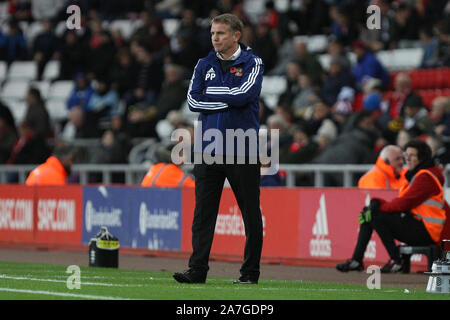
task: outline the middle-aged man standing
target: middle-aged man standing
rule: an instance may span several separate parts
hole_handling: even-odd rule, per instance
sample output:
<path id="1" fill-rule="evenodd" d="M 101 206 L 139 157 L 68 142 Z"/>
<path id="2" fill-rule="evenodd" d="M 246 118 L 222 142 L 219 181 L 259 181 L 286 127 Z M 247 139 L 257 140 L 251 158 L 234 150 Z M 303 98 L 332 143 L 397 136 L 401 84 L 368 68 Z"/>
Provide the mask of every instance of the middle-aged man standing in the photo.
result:
<path id="1" fill-rule="evenodd" d="M 192 243 L 193 251 L 189 261 L 189 269 L 182 273 L 175 273 L 173 278 L 182 283 L 205 283 L 209 268 L 208 263 L 224 180 L 228 179 L 242 214 L 246 237 L 243 263 L 240 270 L 241 277 L 234 284 L 257 284 L 260 274 L 260 262 L 263 238 L 263 227 L 260 206 L 260 163 L 251 151 L 258 147 L 259 115 L 259 97 L 261 89 L 264 66 L 262 60 L 253 54 L 251 49 L 239 42 L 242 34 L 243 24 L 234 14 L 223 14 L 213 18 L 211 26 L 211 38 L 214 49 L 206 57 L 199 60 L 194 70 L 187 96 L 190 111 L 200 112 L 195 134 L 194 155 L 201 148 L 202 161 L 195 161 L 194 171 L 195 181 L 195 198 L 196 202 L 192 230 Z M 230 129 L 235 132 L 242 131 L 256 135 L 256 139 L 245 140 L 245 154 L 235 143 L 237 138 L 229 138 L 226 134 Z M 213 142 L 209 142 L 206 131 L 218 133 Z M 215 162 L 206 161 L 206 157 L 215 156 Z M 242 158 L 246 163 L 241 163 Z"/>
<path id="2" fill-rule="evenodd" d="M 446 211 L 448 211 L 448 205 L 445 200 L 443 191 L 444 177 L 439 167 L 434 163 L 430 147 L 424 142 L 420 140 L 412 140 L 405 145 L 405 155 L 408 171 L 405 175 L 408 183 L 401 188 L 397 197 L 390 201 L 386 201 L 382 199 L 372 199 L 368 208 L 364 208 L 360 215 L 359 220 L 361 225 L 356 246 L 352 258 L 336 266 L 338 270 L 344 272 L 364 269 L 362 261 L 368 240 L 375 229 L 383 243 L 390 257 L 388 263 L 380 269 L 382 273 L 393 273 L 403 271 L 404 265 L 397 246 L 394 240 L 398 240 L 409 245 L 418 246 L 424 246 L 438 243 L 446 221 Z"/>
<path id="3" fill-rule="evenodd" d="M 405 175 L 407 169 L 403 167 L 404 162 L 402 149 L 400 147 L 393 145 L 387 145 L 382 149 L 378 158 L 374 166 L 366 173 L 362 176 L 358 182 L 358 188 L 377 189 L 399 189 L 407 182 Z"/>

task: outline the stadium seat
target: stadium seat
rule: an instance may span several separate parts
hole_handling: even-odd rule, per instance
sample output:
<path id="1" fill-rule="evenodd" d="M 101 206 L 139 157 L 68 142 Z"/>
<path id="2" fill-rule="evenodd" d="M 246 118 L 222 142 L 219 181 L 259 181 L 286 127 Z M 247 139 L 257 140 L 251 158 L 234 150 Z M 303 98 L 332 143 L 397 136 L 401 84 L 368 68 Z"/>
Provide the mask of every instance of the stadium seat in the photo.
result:
<path id="1" fill-rule="evenodd" d="M 331 55 L 326 53 L 327 54 L 321 54 L 317 56 L 319 62 L 324 70 L 328 71 L 330 66 L 331 59 Z"/>
<path id="2" fill-rule="evenodd" d="M 32 81 L 34 82 L 30 82 L 30 86 L 35 87 L 40 90 L 41 95 L 44 100 L 47 99 L 50 87 L 50 82 L 46 81 Z"/>
<path id="3" fill-rule="evenodd" d="M 60 74 L 60 61 L 56 60 L 52 60 L 48 62 L 45 67 L 42 75 L 42 79 L 48 81 L 52 81 L 58 78 Z"/>
<path id="4" fill-rule="evenodd" d="M 30 24 L 26 30 L 23 29 L 27 41 L 27 45 L 30 47 L 33 45 L 34 41 L 34 40 L 44 29 L 43 23 L 39 21 L 35 21 Z"/>
<path id="5" fill-rule="evenodd" d="M 126 40 L 130 39 L 130 38 L 135 30 L 135 26 L 133 22 L 130 20 L 115 20 L 110 23 L 108 27 L 110 31 L 117 30 L 119 30 L 124 39 Z"/>
<path id="6" fill-rule="evenodd" d="M 325 52 L 327 48 L 328 44 L 328 37 L 325 35 L 314 35 L 310 36 L 297 36 L 293 38 L 294 42 L 298 41 L 302 41 L 306 43 L 307 44 L 307 48 L 309 52 L 316 53 Z"/>
<path id="7" fill-rule="evenodd" d="M 423 48 L 411 48 L 409 49 L 400 49 L 380 51 L 376 53 L 377 58 L 378 58 L 382 65 L 390 71 L 399 70 L 408 70 L 412 69 L 417 68 L 421 65 L 424 53 Z"/>
<path id="8" fill-rule="evenodd" d="M 428 109 L 431 109 L 432 102 L 436 97 L 443 96 L 448 96 L 450 91 L 450 89 L 446 90 L 436 89 L 424 89 L 420 90 L 417 90 L 417 94 L 421 96 L 423 100 L 423 102 Z"/>
<path id="9" fill-rule="evenodd" d="M 67 29 L 67 25 L 66 21 L 61 21 L 56 25 L 55 32 L 56 36 L 61 38 Z"/>
<path id="10" fill-rule="evenodd" d="M 269 94 L 281 94 L 286 90 L 287 86 L 287 82 L 286 77 L 282 76 L 264 76 L 263 79 L 262 87 L 261 92 L 262 95 Z"/>
<path id="11" fill-rule="evenodd" d="M 7 63 L 4 61 L 0 61 L 0 84 L 6 79 L 7 75 Z"/>
<path id="12" fill-rule="evenodd" d="M 278 101 L 280 95 L 286 90 L 287 86 L 287 81 L 285 77 L 281 76 L 264 76 L 262 85 L 261 94 L 261 98 L 263 98 L 267 106 L 271 109 L 275 108 Z"/>
<path id="13" fill-rule="evenodd" d="M 58 99 L 62 100 L 65 102 L 68 98 L 72 91 L 74 87 L 74 82 L 70 80 L 58 80 L 60 81 L 55 81 L 50 87 L 48 97 L 48 99 L 54 99 L 52 100 Z"/>
<path id="14" fill-rule="evenodd" d="M 178 29 L 180 22 L 178 19 L 163 19 L 162 22 L 163 29 L 166 36 L 171 37 L 175 34 Z"/>
<path id="15" fill-rule="evenodd" d="M 66 102 L 64 100 L 56 98 L 51 98 L 46 101 L 46 107 L 48 111 L 50 118 L 55 121 L 59 121 L 66 120 L 68 117 L 68 110 L 66 106 Z"/>
<path id="16" fill-rule="evenodd" d="M 15 121 L 16 126 L 17 126 L 22 122 L 25 117 L 26 111 L 27 110 L 26 103 L 22 101 L 16 101 L 12 100 L 7 103 L 7 105 L 10 110 Z"/>
<path id="17" fill-rule="evenodd" d="M 10 81 L 26 80 L 28 81 L 32 80 L 36 80 L 37 76 L 37 72 L 38 72 L 36 63 L 32 61 L 15 61 L 11 63 L 11 64 L 8 71 L 7 79 Z"/>
<path id="18" fill-rule="evenodd" d="M 7 81 L 3 86 L 0 95 L 1 99 L 6 102 L 7 101 L 22 101 L 25 99 L 29 86 L 29 82 L 27 81 Z"/>

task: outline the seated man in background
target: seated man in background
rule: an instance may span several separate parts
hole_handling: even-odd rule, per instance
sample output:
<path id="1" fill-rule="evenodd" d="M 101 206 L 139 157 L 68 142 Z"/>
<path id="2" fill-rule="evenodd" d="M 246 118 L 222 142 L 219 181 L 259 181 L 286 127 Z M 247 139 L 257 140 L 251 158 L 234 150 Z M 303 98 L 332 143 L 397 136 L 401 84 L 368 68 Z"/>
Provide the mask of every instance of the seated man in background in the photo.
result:
<path id="1" fill-rule="evenodd" d="M 161 147 L 156 150 L 156 155 L 157 163 L 151 166 L 149 170 L 142 180 L 141 185 L 143 187 L 195 187 L 195 181 L 176 164 L 172 163 L 171 152 L 173 145 L 166 147 Z M 184 152 L 180 152 L 181 160 L 182 160 L 180 166 L 184 163 L 185 157 Z"/>
<path id="2" fill-rule="evenodd" d="M 66 178 L 70 175 L 72 165 L 76 156 L 76 150 L 72 147 L 63 145 L 56 147 L 53 155 L 48 158 L 45 163 L 40 165 L 31 172 L 25 182 L 26 186 L 62 185 L 67 184 Z"/>
<path id="3" fill-rule="evenodd" d="M 398 197 L 390 201 L 386 201 L 382 199 L 373 199 L 368 207 L 364 208 L 359 217 L 360 227 L 356 246 L 352 258 L 336 266 L 337 270 L 344 272 L 353 271 L 362 271 L 364 268 L 362 259 L 373 230 L 376 230 L 390 256 L 388 263 L 380 269 L 382 273 L 394 273 L 403 271 L 404 264 L 400 256 L 399 250 L 394 240 L 400 241 L 412 246 L 426 246 L 438 243 L 446 220 L 446 213 L 449 207 L 445 200 L 443 191 L 444 177 L 441 171 L 433 160 L 430 147 L 424 142 L 420 140 L 412 140 L 405 145 L 405 155 L 408 171 L 405 175 L 408 182 L 399 191 Z"/>
<path id="4" fill-rule="evenodd" d="M 375 165 L 366 173 L 362 176 L 358 182 L 358 188 L 379 189 L 387 188 L 399 189 L 407 182 L 405 175 L 407 169 L 402 167 L 404 163 L 402 150 L 400 147 L 393 145 L 388 145 L 382 149 Z"/>

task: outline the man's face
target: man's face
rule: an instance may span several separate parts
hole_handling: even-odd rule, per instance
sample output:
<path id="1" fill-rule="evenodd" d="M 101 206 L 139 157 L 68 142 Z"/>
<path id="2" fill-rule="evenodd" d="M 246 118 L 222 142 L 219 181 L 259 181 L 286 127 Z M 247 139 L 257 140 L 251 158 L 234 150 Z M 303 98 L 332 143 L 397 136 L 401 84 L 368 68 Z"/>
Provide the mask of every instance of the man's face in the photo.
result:
<path id="1" fill-rule="evenodd" d="M 405 155 L 406 164 L 407 164 L 409 170 L 413 170 L 419 163 L 418 155 L 418 151 L 414 148 L 408 147 L 410 148 L 407 148 L 404 155 Z"/>
<path id="2" fill-rule="evenodd" d="M 240 32 L 233 32 L 230 30 L 230 26 L 224 23 L 213 23 L 211 27 L 211 38 L 212 44 L 216 52 L 220 53 L 225 59 L 232 55 L 237 48 L 238 41 L 240 37 Z"/>
<path id="3" fill-rule="evenodd" d="M 396 150 L 393 150 L 389 155 L 388 159 L 391 166 L 394 170 L 395 173 L 400 173 L 403 167 L 404 162 L 402 150 L 400 149 Z"/>

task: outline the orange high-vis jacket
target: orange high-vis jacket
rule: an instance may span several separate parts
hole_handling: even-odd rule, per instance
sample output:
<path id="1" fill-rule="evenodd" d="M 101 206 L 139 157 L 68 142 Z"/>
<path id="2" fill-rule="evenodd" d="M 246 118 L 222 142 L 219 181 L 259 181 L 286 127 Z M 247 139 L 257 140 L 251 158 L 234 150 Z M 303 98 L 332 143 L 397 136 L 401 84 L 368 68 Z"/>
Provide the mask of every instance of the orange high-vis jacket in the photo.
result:
<path id="1" fill-rule="evenodd" d="M 362 176 L 358 182 L 358 188 L 379 189 L 395 189 L 399 190 L 403 186 L 408 183 L 407 179 L 405 177 L 405 173 L 408 171 L 405 167 L 401 172 L 399 178 L 396 178 L 393 168 L 384 161 L 379 157 L 378 158 L 376 164 L 366 173 Z"/>
<path id="2" fill-rule="evenodd" d="M 195 182 L 187 175 L 177 166 L 173 164 L 161 163 L 157 163 L 151 167 L 142 181 L 140 186 L 147 187 L 179 187 L 177 186 L 195 187 Z"/>
<path id="3" fill-rule="evenodd" d="M 431 197 L 416 207 L 411 210 L 417 219 L 422 220 L 430 236 L 436 243 L 440 240 L 440 236 L 445 224 L 446 218 L 446 213 L 445 208 L 446 208 L 443 188 L 438 178 L 430 171 L 426 169 L 423 169 L 418 171 L 411 181 L 400 189 L 399 193 L 399 197 L 402 197 L 408 190 L 412 184 L 415 178 L 421 174 L 429 174 L 434 179 L 440 190 L 440 193 Z"/>
<path id="4" fill-rule="evenodd" d="M 53 185 L 65 185 L 66 181 L 67 173 L 60 161 L 56 157 L 52 156 L 46 160 L 46 162 L 40 165 L 32 171 L 30 173 L 25 183 L 26 185 L 31 186 L 38 185 L 36 186 Z"/>

